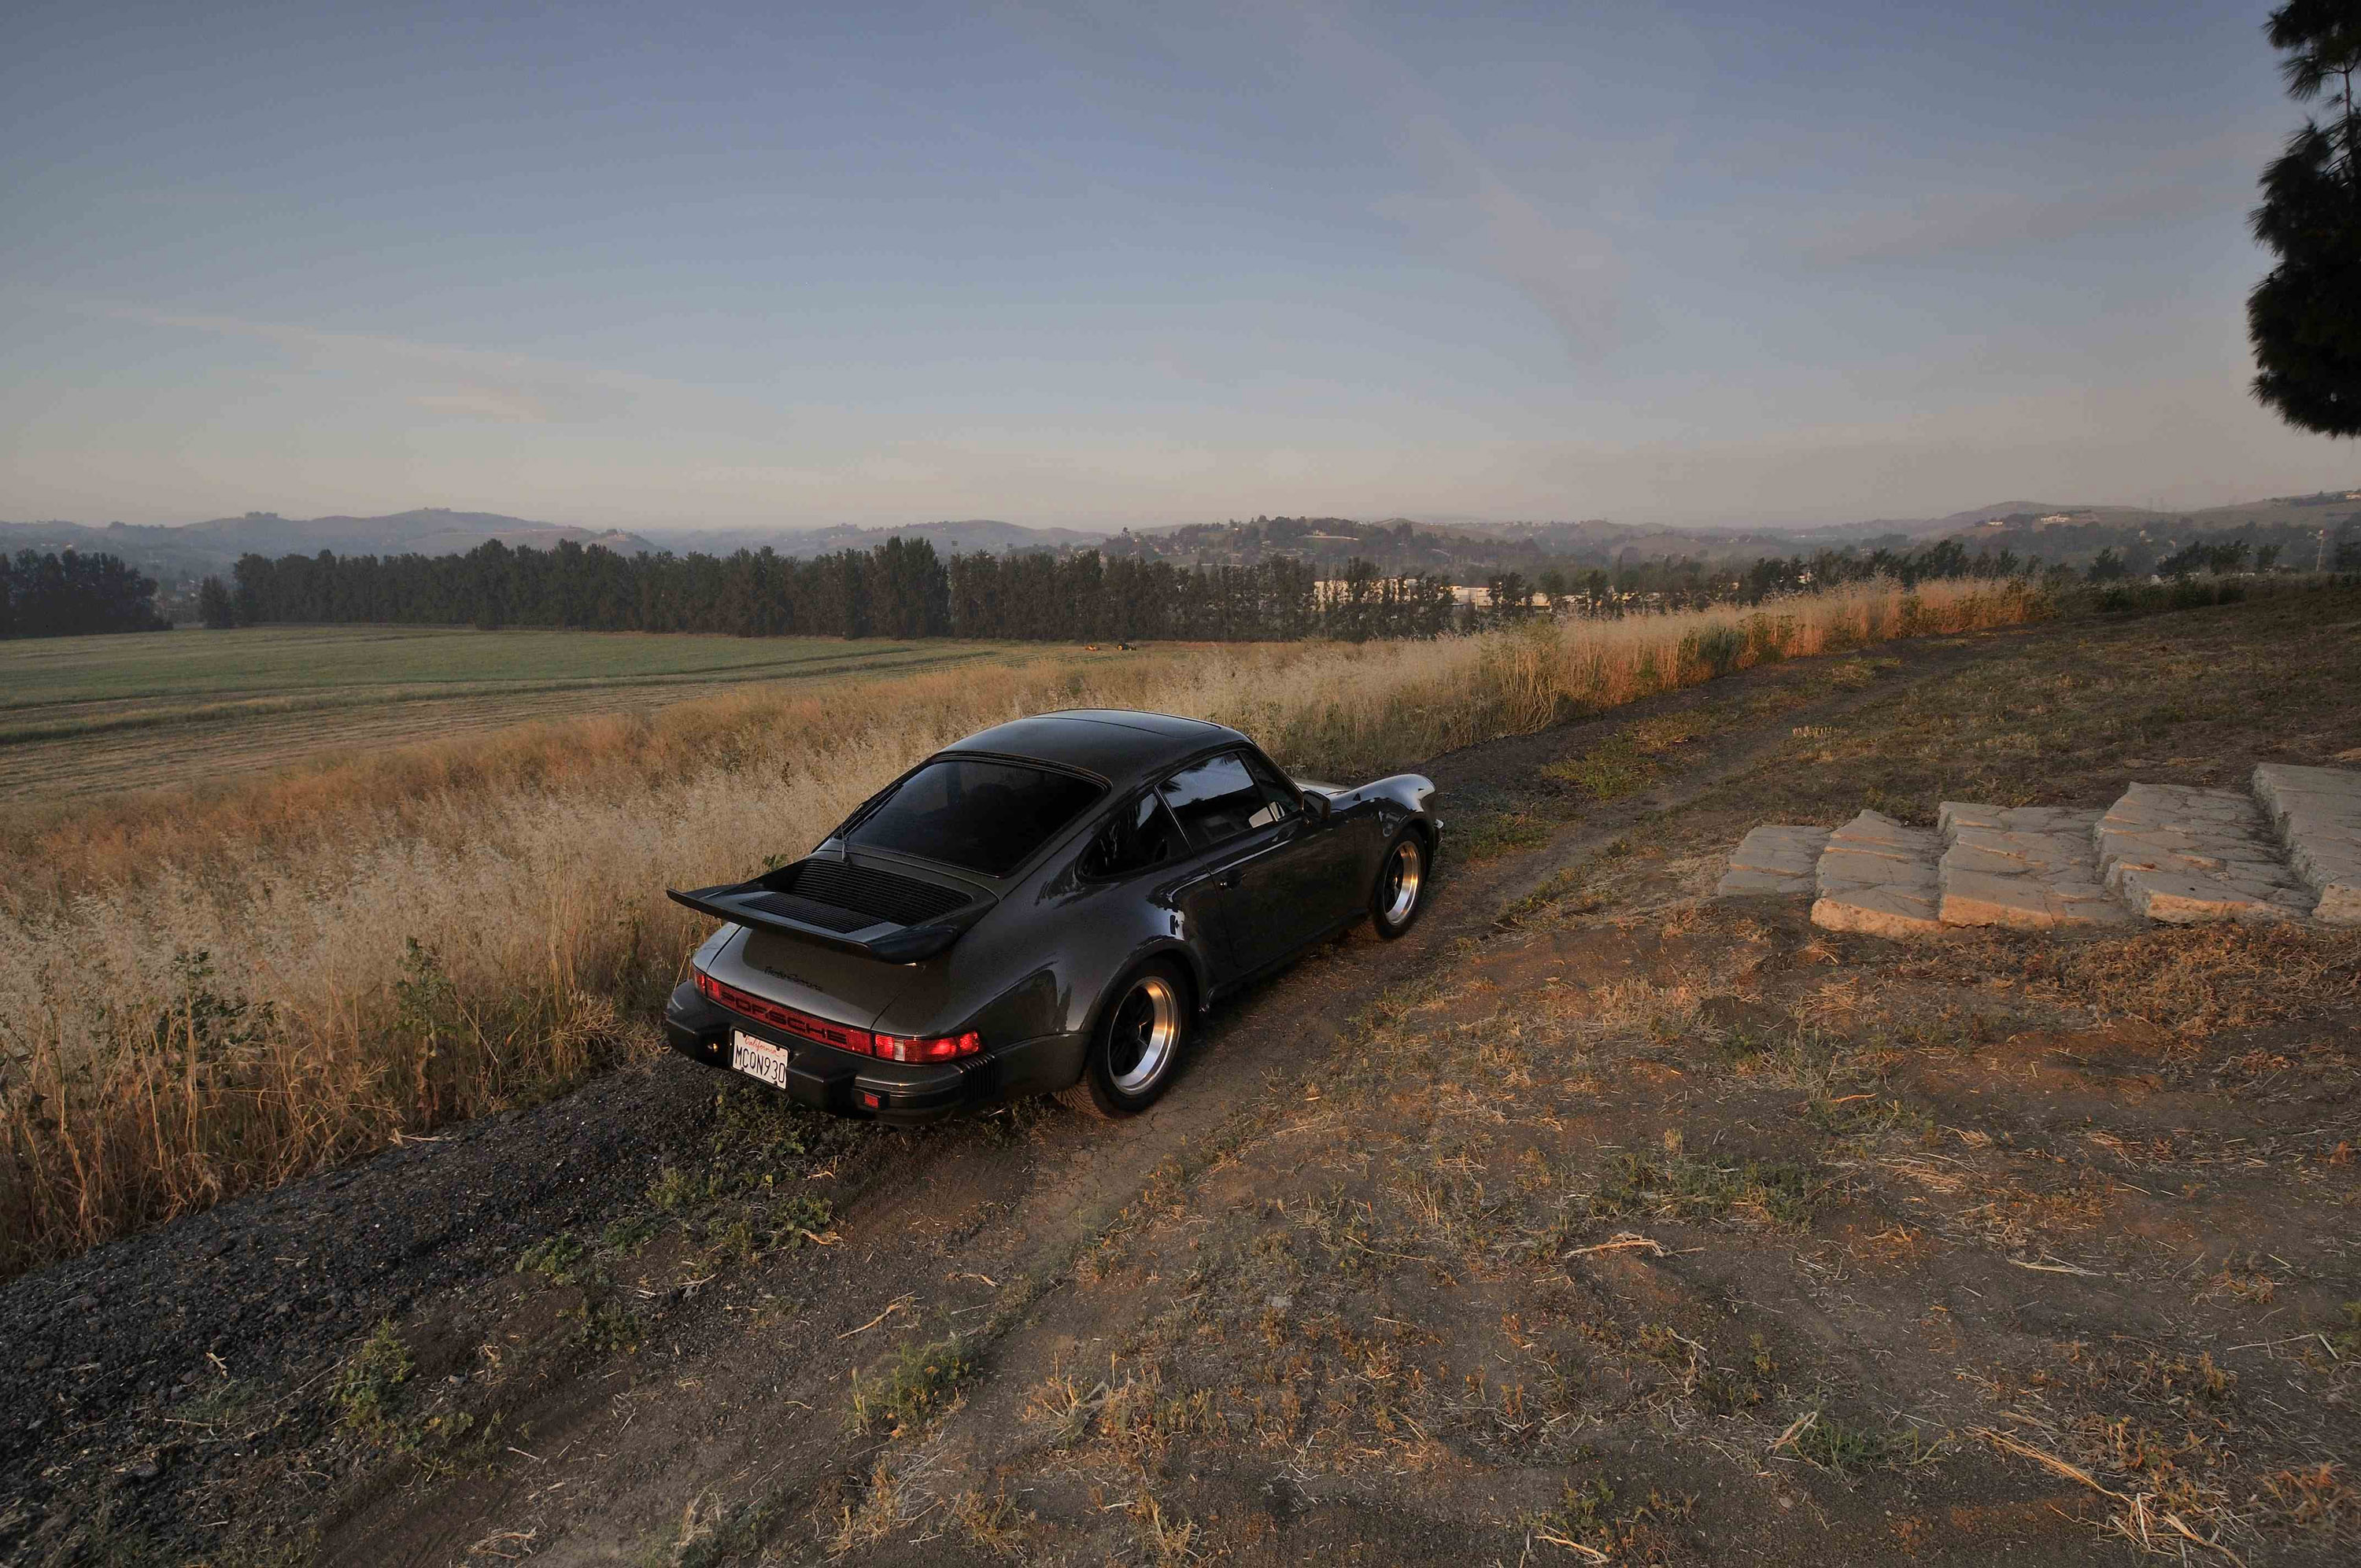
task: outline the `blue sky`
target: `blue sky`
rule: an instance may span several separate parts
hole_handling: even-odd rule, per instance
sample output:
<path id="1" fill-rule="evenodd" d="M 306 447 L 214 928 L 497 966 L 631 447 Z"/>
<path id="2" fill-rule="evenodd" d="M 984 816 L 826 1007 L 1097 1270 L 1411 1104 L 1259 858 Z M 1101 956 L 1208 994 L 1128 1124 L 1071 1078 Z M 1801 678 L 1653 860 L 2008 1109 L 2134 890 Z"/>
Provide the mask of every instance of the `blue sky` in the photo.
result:
<path id="1" fill-rule="evenodd" d="M 2189 505 L 2361 483 L 2361 452 L 2282 428 L 2247 397 L 2242 298 L 2266 264 L 2244 230 L 2257 170 L 2293 124 L 2254 5 L 1795 3 L 1445 7 L 1301 4 L 910 5 L 18 5 L 0 21 L 0 517 L 175 521 L 258 508 L 295 515 L 440 505 L 631 528 L 880 523 L 967 516 L 1108 527 L 1274 512 L 1773 523 L 1937 514 L 2007 498 Z"/>

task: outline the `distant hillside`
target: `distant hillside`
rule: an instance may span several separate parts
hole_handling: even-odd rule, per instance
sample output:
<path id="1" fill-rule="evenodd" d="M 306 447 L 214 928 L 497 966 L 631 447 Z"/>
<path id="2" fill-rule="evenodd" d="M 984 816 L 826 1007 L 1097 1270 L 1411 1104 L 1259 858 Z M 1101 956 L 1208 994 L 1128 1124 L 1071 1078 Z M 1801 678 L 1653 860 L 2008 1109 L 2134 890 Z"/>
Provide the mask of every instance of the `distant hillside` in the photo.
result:
<path id="1" fill-rule="evenodd" d="M 58 521 L 35 523 L 0 523 L 0 547 L 114 554 L 165 583 L 226 570 L 244 554 L 275 556 L 330 550 L 339 554 L 460 554 L 493 539 L 515 548 L 548 549 L 564 540 L 633 554 L 653 553 L 654 546 L 636 533 L 548 524 L 497 514 L 423 509 L 376 517 L 334 516 L 302 520 L 259 512 L 173 526 L 111 524 L 98 528 Z"/>
<path id="2" fill-rule="evenodd" d="M 233 556 L 249 552 L 276 555 L 328 549 L 338 554 L 459 554 L 495 538 L 513 547 L 547 548 L 566 540 L 586 545 L 596 543 L 623 554 L 649 554 L 654 547 L 637 533 L 548 524 L 499 514 L 422 509 L 373 517 L 333 516 L 297 521 L 258 512 L 192 523 L 175 532 L 218 541 Z"/>
<path id="3" fill-rule="evenodd" d="M 594 531 L 489 513 L 423 509 L 379 516 L 290 519 L 260 511 L 175 526 L 0 523 L 0 549 L 106 551 L 170 587 L 228 569 L 242 554 L 457 554 L 495 538 L 512 547 L 546 549 L 566 540 L 631 554 L 772 550 L 791 558 L 874 547 L 891 538 L 928 542 L 940 554 L 1069 553 L 1082 548 L 1193 566 L 1247 565 L 1276 554 L 1338 569 L 1356 556 L 1391 572 L 1448 573 L 1464 581 L 1497 570 L 1595 569 L 1664 559 L 1729 565 L 1830 549 L 1907 551 L 1949 537 L 2051 565 L 2083 565 L 2109 548 L 2138 566 L 2202 535 L 2240 533 L 2291 564 L 2321 556 L 2320 534 L 2361 532 L 2361 489 L 2268 499 L 2189 511 L 2012 499 L 1934 518 L 1878 519 L 1801 528 L 1735 521 L 1717 527 L 1640 526 L 1607 521 L 1491 521 L 1457 515 L 1357 520 L 1331 517 L 1275 518 L 1107 530 L 1032 527 L 982 517 L 884 528 Z"/>
<path id="4" fill-rule="evenodd" d="M 848 549 L 866 550 L 893 538 L 929 543 L 939 553 L 1002 553 L 1044 550 L 1056 552 L 1098 544 L 1110 537 L 1109 532 L 1028 527 L 985 518 L 882 528 L 839 525 L 815 530 L 651 530 L 649 536 L 658 546 L 680 554 L 694 552 L 725 554 L 740 549 L 772 549 L 780 554 L 806 557 Z"/>

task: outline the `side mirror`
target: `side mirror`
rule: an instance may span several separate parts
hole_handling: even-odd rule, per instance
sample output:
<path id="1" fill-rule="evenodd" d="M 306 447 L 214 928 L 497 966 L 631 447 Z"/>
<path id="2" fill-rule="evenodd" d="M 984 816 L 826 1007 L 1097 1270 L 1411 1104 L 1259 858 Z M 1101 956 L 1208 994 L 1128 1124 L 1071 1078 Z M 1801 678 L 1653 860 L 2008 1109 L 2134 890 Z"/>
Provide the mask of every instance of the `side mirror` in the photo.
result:
<path id="1" fill-rule="evenodd" d="M 1333 804 L 1328 796 L 1316 791 L 1306 790 L 1299 792 L 1309 820 L 1315 823 L 1326 821 L 1333 809 Z"/>

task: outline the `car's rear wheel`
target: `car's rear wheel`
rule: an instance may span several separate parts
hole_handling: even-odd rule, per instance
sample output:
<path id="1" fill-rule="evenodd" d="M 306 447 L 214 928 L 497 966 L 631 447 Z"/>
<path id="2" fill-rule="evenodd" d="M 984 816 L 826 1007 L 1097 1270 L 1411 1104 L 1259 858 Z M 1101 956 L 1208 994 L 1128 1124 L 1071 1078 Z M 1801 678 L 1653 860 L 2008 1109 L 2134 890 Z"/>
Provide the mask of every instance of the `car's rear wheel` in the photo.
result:
<path id="1" fill-rule="evenodd" d="M 1187 982 L 1174 966 L 1159 961 L 1144 966 L 1128 976 L 1104 1014 L 1088 1049 L 1082 1080 L 1059 1096 L 1072 1106 L 1108 1120 L 1127 1117 L 1144 1111 L 1164 1093 L 1187 1039 L 1191 1017 Z"/>
<path id="2" fill-rule="evenodd" d="M 1430 858 L 1424 838 L 1415 828 L 1405 828 L 1395 839 L 1383 860 L 1370 899 L 1371 922 L 1380 938 L 1392 940 L 1405 934 L 1422 913 L 1426 900 Z"/>

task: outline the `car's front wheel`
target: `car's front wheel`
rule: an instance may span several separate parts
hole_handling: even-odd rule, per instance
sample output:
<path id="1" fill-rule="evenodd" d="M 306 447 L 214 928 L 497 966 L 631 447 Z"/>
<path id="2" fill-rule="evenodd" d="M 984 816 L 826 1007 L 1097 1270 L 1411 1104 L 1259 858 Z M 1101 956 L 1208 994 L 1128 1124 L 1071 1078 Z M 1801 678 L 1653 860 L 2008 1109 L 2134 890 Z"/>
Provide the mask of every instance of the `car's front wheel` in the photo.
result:
<path id="1" fill-rule="evenodd" d="M 1383 861 L 1370 898 L 1370 912 L 1374 928 L 1382 938 L 1394 939 L 1405 934 L 1422 913 L 1427 897 L 1429 858 L 1424 839 L 1415 828 L 1405 828 L 1395 839 Z"/>
<path id="2" fill-rule="evenodd" d="M 1144 966 L 1127 978 L 1104 1013 L 1090 1044 L 1081 1081 L 1059 1096 L 1075 1107 L 1108 1120 L 1127 1117 L 1144 1111 L 1165 1092 L 1187 1037 L 1191 1018 L 1187 983 L 1174 966 L 1159 961 Z"/>

